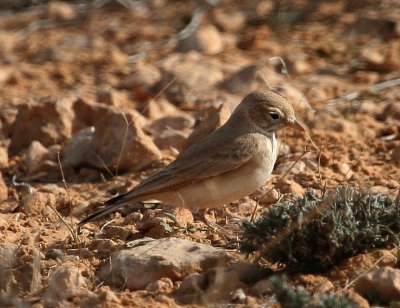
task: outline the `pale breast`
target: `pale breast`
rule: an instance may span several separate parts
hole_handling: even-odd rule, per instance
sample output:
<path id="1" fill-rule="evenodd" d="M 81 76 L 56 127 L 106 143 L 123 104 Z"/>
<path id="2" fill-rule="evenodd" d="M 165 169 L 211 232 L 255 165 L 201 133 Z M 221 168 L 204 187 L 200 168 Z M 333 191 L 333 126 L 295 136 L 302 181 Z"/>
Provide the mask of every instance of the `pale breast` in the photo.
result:
<path id="1" fill-rule="evenodd" d="M 202 181 L 197 183 L 185 186 L 174 191 L 158 194 L 158 199 L 169 205 L 188 208 L 195 212 L 200 209 L 219 207 L 244 197 L 250 194 L 265 184 L 270 176 L 277 157 L 277 142 L 275 136 L 271 138 L 266 138 L 266 136 L 260 136 L 257 139 L 257 146 L 259 150 L 253 158 L 242 166 L 234 170 Z"/>

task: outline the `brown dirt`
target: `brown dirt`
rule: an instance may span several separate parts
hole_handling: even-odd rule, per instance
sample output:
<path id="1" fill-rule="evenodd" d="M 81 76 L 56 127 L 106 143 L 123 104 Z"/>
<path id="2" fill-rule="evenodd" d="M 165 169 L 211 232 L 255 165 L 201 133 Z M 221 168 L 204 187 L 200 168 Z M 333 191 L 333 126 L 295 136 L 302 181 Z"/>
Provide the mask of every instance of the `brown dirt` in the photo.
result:
<path id="1" fill-rule="evenodd" d="M 277 166 L 295 160 L 306 148 L 311 151 L 302 159 L 303 167 L 290 173 L 285 180 L 285 192 L 301 192 L 305 189 L 333 188 L 340 184 L 351 184 L 373 192 L 382 192 L 395 196 L 400 186 L 399 150 L 400 144 L 400 119 L 396 112 L 400 103 L 400 86 L 391 87 L 377 93 L 367 92 L 371 85 L 400 77 L 400 7 L 398 1 L 345 1 L 323 2 L 311 13 L 290 24 L 290 12 L 300 12 L 307 2 L 298 0 L 281 8 L 281 14 L 274 13 L 269 1 L 238 1 L 225 0 L 203 17 L 202 25 L 215 24 L 222 36 L 223 52 L 210 55 L 213 48 L 206 49 L 203 56 L 221 70 L 226 81 L 237 68 L 279 55 L 286 61 L 291 78 L 278 75 L 282 67 L 275 61 L 263 65 L 263 69 L 270 69 L 271 74 L 264 77 L 274 86 L 274 78 L 292 86 L 305 96 L 315 113 L 298 111 L 310 130 L 314 142 L 322 151 L 318 168 L 318 154 L 303 134 L 289 131 L 282 132 L 280 140 L 288 146 L 286 155 L 279 156 Z M 145 213 L 146 221 L 157 220 L 139 231 L 130 223 L 138 217 L 115 213 L 113 223 L 101 229 L 107 220 L 88 224 L 80 235 L 73 238 L 66 225 L 72 226 L 108 198 L 128 190 L 162 165 L 155 165 L 140 172 L 121 173 L 116 176 L 85 166 L 79 169 L 63 166 L 65 185 L 62 180 L 61 167 L 50 149 L 44 166 L 36 175 L 28 174 L 24 152 L 16 151 L 10 154 L 8 165 L 0 164 L 2 176 L 8 189 L 8 198 L 0 204 L 0 243 L 13 243 L 16 252 L 9 265 L 0 266 L 0 276 L 10 278 L 1 286 L 0 299 L 11 306 L 26 302 L 38 307 L 43 305 L 49 275 L 60 265 L 69 265 L 78 268 L 85 280 L 86 290 L 97 294 L 97 298 L 81 295 L 71 300 L 70 304 L 77 307 L 83 299 L 86 305 L 161 307 L 177 307 L 173 292 L 181 282 L 174 282 L 173 288 L 154 292 L 117 290 L 102 285 L 97 276 L 98 267 L 108 259 L 111 252 L 122 249 L 126 241 L 148 236 L 160 237 L 175 236 L 226 247 L 225 241 L 198 222 L 193 223 L 198 229 L 190 231 L 177 228 L 170 230 L 160 227 L 161 220 L 152 209 Z M 143 61 L 160 69 L 162 61 L 176 51 L 165 43 L 189 22 L 197 1 L 155 1 L 130 11 L 113 0 L 98 8 L 88 8 L 69 1 L 71 7 L 79 13 L 71 16 L 61 7 L 49 11 L 47 2 L 38 6 L 18 7 L 23 1 L 15 1 L 15 5 L 0 5 L 0 147 L 7 148 L 12 136 L 13 126 L 19 105 L 41 102 L 43 97 L 58 99 L 77 94 L 88 100 L 96 100 L 99 90 L 114 89 L 124 93 L 129 105 L 147 115 L 150 98 L 158 94 L 165 83 L 151 89 L 145 85 L 120 88 L 121 79 L 136 72 L 136 64 L 127 62 L 128 56 L 141 55 L 146 42 L 150 43 L 143 55 Z M 187 115 L 198 116 L 222 97 L 229 97 L 222 84 L 215 84 L 206 91 L 179 86 L 177 81 L 177 94 L 162 90 L 160 95 L 165 97 Z M 240 230 L 235 217 L 250 219 L 254 203 L 247 197 L 222 209 L 211 211 L 217 222 L 234 234 Z M 312 290 L 329 278 L 337 291 L 347 287 L 342 275 L 322 273 L 323 277 L 292 279 Z M 244 16 L 248 19 L 242 26 L 238 16 L 233 24 L 222 21 L 216 12 Z M 176 151 L 167 148 L 161 151 L 163 165 L 175 157 Z M 358 90 L 361 95 L 358 99 L 347 100 L 342 96 Z M 263 297 L 249 297 L 249 304 L 263 304 Z M 63 135 L 63 139 L 53 141 L 63 147 L 69 136 Z M 271 187 L 281 175 L 276 174 L 266 186 Z M 192 219 L 182 212 L 181 225 Z M 29 132 L 17 129 L 23 140 Z M 246 259 L 233 248 L 233 256 Z M 152 112 L 165 114 L 169 112 L 150 108 Z M 363 262 L 355 262 L 347 265 L 356 268 Z M 13 185 L 13 176 L 19 182 L 27 185 Z M 53 209 L 57 209 L 65 222 L 61 221 Z M 35 197 L 30 194 L 29 189 L 37 190 Z M 377 20 L 383 25 L 376 29 Z M 398 22 L 393 28 L 390 20 Z M 306 104 L 297 101 L 301 108 Z"/>

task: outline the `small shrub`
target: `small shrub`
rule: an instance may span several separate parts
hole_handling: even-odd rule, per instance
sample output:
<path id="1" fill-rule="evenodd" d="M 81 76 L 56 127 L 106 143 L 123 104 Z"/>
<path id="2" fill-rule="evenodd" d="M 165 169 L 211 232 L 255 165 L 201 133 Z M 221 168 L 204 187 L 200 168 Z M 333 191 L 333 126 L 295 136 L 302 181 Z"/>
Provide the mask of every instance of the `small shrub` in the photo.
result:
<path id="1" fill-rule="evenodd" d="M 302 287 L 293 287 L 284 282 L 280 277 L 274 276 L 270 280 L 272 286 L 272 290 L 274 293 L 278 302 L 279 302 L 282 307 L 293 308 L 347 308 L 356 307 L 348 299 L 342 296 L 333 293 L 325 294 L 320 295 L 322 296 L 316 297 L 312 296 L 307 290 Z"/>
<path id="2" fill-rule="evenodd" d="M 400 214 L 399 207 L 390 197 L 379 195 L 366 195 L 353 187 L 341 186 L 319 198 L 312 190 L 301 197 L 291 197 L 289 201 L 283 201 L 268 209 L 261 218 L 254 223 L 245 222 L 244 227 L 246 235 L 242 245 L 242 250 L 248 252 L 260 249 L 263 257 L 272 262 L 285 265 L 290 271 L 315 272 L 325 270 L 351 256 L 379 247 L 384 247 L 392 244 L 396 237 L 395 233 L 400 230 L 399 218 Z"/>

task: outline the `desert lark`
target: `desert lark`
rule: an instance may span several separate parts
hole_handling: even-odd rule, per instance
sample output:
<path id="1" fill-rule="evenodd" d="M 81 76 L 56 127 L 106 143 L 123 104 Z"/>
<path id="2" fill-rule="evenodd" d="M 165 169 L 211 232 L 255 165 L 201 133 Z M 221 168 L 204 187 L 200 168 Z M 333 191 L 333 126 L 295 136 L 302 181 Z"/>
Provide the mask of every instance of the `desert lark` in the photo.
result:
<path id="1" fill-rule="evenodd" d="M 278 153 L 278 146 L 275 133 L 282 128 L 288 127 L 303 131 L 304 127 L 296 118 L 293 108 L 283 96 L 273 91 L 254 91 L 246 96 L 238 106 L 225 124 L 202 140 L 182 152 L 175 160 L 128 192 L 106 201 L 104 207 L 96 211 L 80 222 L 79 226 L 113 212 L 126 204 L 155 199 L 168 206 L 189 208 L 193 213 L 204 212 L 205 209 L 220 207 L 250 194 L 265 184 L 271 175 Z"/>

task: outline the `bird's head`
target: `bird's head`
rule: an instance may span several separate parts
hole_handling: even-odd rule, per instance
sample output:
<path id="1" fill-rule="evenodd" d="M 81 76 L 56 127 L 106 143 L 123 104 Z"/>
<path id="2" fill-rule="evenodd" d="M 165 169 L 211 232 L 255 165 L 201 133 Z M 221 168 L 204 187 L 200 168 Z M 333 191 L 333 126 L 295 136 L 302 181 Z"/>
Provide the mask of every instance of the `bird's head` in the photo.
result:
<path id="1" fill-rule="evenodd" d="M 302 131 L 306 131 L 305 125 L 296 118 L 294 110 L 290 103 L 280 94 L 274 91 L 261 91 L 257 90 L 247 95 L 239 105 L 235 112 L 244 113 L 247 118 L 251 121 L 251 123 L 259 127 L 262 131 L 273 132 L 283 128 L 287 127 Z"/>

